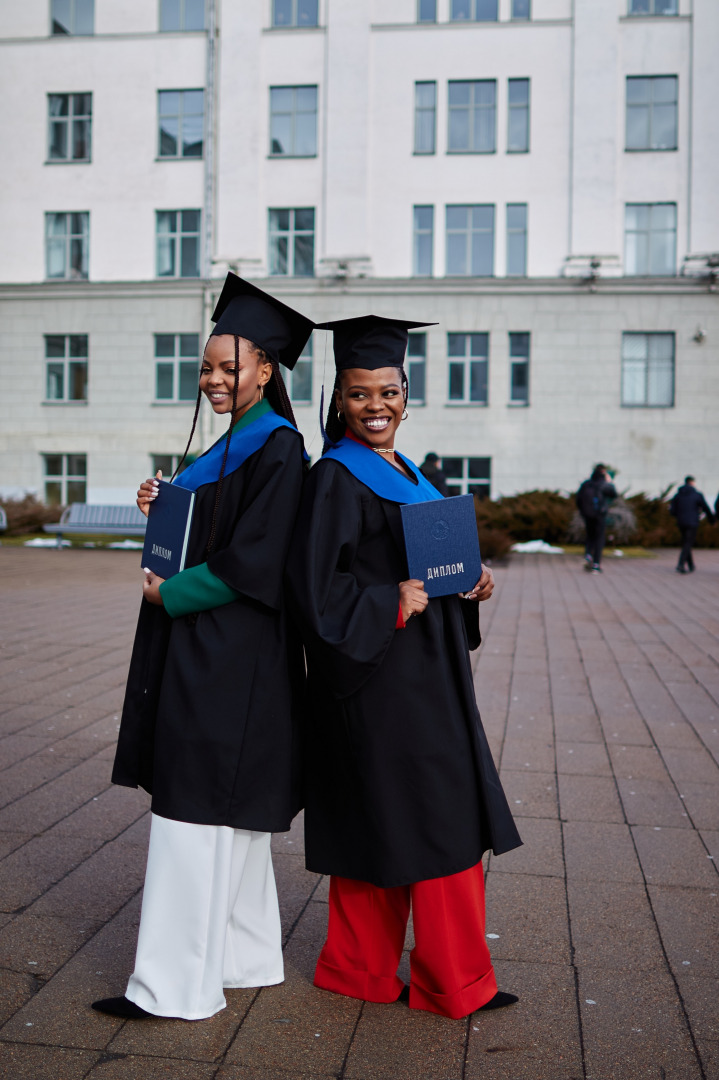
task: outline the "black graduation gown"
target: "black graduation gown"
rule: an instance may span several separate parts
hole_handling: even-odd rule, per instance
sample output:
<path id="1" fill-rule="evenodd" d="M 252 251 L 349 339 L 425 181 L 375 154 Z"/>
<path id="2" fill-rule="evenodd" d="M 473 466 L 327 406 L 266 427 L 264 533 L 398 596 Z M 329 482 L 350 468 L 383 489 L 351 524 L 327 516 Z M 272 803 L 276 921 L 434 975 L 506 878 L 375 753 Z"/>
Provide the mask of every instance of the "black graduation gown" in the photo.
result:
<path id="1" fill-rule="evenodd" d="M 145 788 L 152 796 L 152 812 L 179 821 L 260 831 L 285 831 L 300 807 L 299 780 L 300 748 L 298 730 L 305 675 L 301 643 L 286 616 L 283 589 L 283 570 L 300 496 L 304 467 L 301 435 L 284 426 L 272 432 L 265 444 L 225 478 L 217 521 L 216 543 L 207 564 L 212 572 L 241 596 L 232 602 L 192 615 L 170 618 L 166 611 L 143 600 L 134 644 L 112 779 L 116 784 Z M 208 482 L 197 490 L 186 566 L 203 562 L 217 485 Z"/>
<path id="2" fill-rule="evenodd" d="M 496 771 L 477 710 L 468 650 L 479 645 L 477 604 L 454 596 L 431 599 L 424 614 L 410 618 L 405 629 L 395 629 L 399 604 L 398 582 L 408 579 L 399 505 L 379 497 L 337 461 L 326 459 L 316 463 L 306 482 L 287 568 L 292 609 L 302 628 L 308 663 L 308 698 L 305 750 L 305 822 L 307 869 L 391 887 L 456 873 L 477 864 L 488 847 L 498 854 L 521 844 Z"/>

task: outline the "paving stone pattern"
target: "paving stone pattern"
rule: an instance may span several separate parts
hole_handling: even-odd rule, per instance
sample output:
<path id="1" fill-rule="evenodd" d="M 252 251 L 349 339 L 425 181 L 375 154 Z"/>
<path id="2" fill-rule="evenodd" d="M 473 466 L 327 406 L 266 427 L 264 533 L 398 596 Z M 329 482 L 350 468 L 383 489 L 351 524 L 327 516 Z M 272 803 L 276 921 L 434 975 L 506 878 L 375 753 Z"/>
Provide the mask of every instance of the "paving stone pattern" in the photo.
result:
<path id="1" fill-rule="evenodd" d="M 719 1077 L 719 953 L 717 938 L 719 831 L 719 552 L 698 552 L 698 572 L 679 578 L 671 551 L 651 560 L 608 560 L 602 577 L 583 573 L 577 557 L 523 556 L 496 570 L 496 596 L 482 608 L 484 645 L 474 658 L 478 703 L 525 846 L 502 857 L 487 858 L 487 931 L 500 985 L 521 995 L 515 1008 L 455 1022 L 396 1005 L 370 1005 L 317 990 L 310 980 L 327 925 L 327 881 L 304 870 L 301 820 L 273 841 L 286 944 L 286 981 L 281 987 L 227 992 L 228 1007 L 209 1021 L 122 1022 L 90 1011 L 95 997 L 122 993 L 133 962 L 148 831 L 148 796 L 111 786 L 109 776 L 139 595 L 138 553 L 0 548 L 2 635 L 0 654 L 0 1076 L 8 1080 L 531 1080 L 711 1080 Z"/>

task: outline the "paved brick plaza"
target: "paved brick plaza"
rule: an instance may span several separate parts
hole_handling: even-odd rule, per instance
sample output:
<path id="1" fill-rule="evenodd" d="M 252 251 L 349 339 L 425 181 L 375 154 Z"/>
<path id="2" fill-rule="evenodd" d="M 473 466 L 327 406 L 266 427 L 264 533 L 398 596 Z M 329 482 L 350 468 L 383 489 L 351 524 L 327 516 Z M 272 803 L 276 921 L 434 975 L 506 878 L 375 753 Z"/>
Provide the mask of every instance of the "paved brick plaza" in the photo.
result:
<path id="1" fill-rule="evenodd" d="M 286 982 L 278 988 L 227 992 L 228 1008 L 210 1021 L 123 1023 L 90 1011 L 92 999 L 122 992 L 132 965 L 148 824 L 145 793 L 110 787 L 109 776 L 141 579 L 137 553 L 33 550 L 0 547 L 3 634 L 0 655 L 0 1076 L 7 1080 L 330 1080 L 708 1080 L 719 1077 L 719 951 L 717 944 L 719 817 L 719 552 L 697 552 L 698 573 L 681 578 L 673 572 L 675 552 L 654 560 L 608 561 L 603 577 L 584 575 L 577 557 L 523 556 L 497 571 L 496 597 L 482 608 L 485 640 L 475 675 L 479 704 L 526 846 L 488 864 L 488 931 L 501 987 L 521 994 L 518 1007 L 454 1022 L 398 1005 L 372 1006 L 313 989 L 310 979 L 326 923 L 326 881 L 303 870 L 301 828 L 274 838 L 275 863 L 286 935 Z"/>

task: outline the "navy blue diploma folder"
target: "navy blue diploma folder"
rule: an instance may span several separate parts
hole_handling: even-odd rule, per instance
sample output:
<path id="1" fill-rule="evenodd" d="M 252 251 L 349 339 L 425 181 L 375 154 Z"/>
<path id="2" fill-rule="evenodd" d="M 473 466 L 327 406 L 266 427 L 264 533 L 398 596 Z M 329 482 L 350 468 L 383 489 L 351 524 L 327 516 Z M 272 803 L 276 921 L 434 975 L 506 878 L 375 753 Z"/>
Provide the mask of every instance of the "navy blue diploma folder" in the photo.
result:
<path id="1" fill-rule="evenodd" d="M 185 488 L 160 480 L 158 496 L 150 506 L 142 557 L 142 568 L 148 568 L 159 576 L 166 579 L 180 572 L 184 567 L 191 524 L 195 493 Z"/>
<path id="2" fill-rule="evenodd" d="M 423 502 L 400 505 L 410 578 L 423 580 L 426 593 L 431 597 L 469 592 L 479 580 L 482 570 L 473 495 L 464 495 Z"/>

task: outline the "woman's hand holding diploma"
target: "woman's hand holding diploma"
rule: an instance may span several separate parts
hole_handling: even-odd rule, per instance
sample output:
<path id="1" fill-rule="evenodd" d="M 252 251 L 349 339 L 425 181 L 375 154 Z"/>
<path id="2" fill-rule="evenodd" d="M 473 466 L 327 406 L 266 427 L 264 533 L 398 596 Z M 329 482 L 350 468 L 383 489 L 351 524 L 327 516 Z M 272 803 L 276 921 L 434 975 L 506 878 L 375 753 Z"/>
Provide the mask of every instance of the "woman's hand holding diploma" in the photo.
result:
<path id="1" fill-rule="evenodd" d="M 164 583 L 165 579 L 155 574 L 147 568 L 142 568 L 145 575 L 145 579 L 143 583 L 143 597 L 149 602 L 158 606 L 164 606 L 160 590 L 160 586 Z"/>
<path id="2" fill-rule="evenodd" d="M 399 584 L 399 590 L 400 603 L 402 614 L 405 624 L 412 615 L 421 614 L 425 609 L 428 603 L 429 598 L 423 587 L 423 582 L 417 579 L 411 579 Z"/>
<path id="3" fill-rule="evenodd" d="M 492 570 L 487 567 L 483 567 L 480 579 L 470 592 L 463 595 L 464 599 L 477 600 L 480 602 L 488 600 L 491 596 L 494 589 L 494 579 Z"/>
<path id="4" fill-rule="evenodd" d="M 159 489 L 158 480 L 162 479 L 162 471 L 158 469 L 155 478 L 149 478 L 141 484 L 139 490 L 138 488 L 136 503 L 141 512 L 147 517 L 149 513 L 149 508 L 151 504 L 157 496 Z"/>

